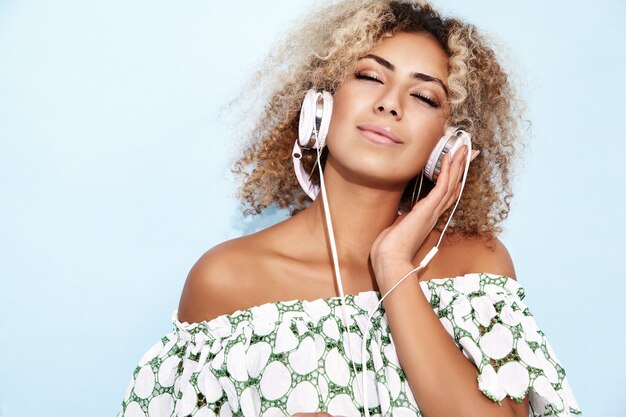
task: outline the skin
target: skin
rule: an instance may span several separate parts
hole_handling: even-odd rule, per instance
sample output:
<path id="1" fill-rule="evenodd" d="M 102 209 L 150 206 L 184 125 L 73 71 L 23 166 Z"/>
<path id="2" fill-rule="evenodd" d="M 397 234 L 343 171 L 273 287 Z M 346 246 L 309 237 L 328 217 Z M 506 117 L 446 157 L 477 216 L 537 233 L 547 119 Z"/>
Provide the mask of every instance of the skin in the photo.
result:
<path id="1" fill-rule="evenodd" d="M 439 216 L 454 203 L 459 194 L 462 171 L 466 160 L 465 151 L 462 147 L 451 162 L 446 155 L 439 179 L 430 194 L 418 202 L 410 212 L 398 216 L 397 207 L 407 182 L 421 171 L 444 128 L 449 115 L 444 89 L 435 83 L 416 80 L 409 75 L 417 71 L 439 78 L 445 84 L 448 76 L 446 53 L 431 36 L 419 33 L 399 33 L 382 41 L 370 51 L 395 65 L 393 72 L 369 57 L 358 61 L 356 71 L 378 80 L 369 80 L 349 75 L 335 93 L 333 111 L 326 144 L 329 150 L 324 175 L 345 295 L 374 290 L 385 293 L 421 260 L 438 241 L 439 233 L 433 229 Z M 198 322 L 270 302 L 299 299 L 308 300 L 338 296 L 321 197 L 318 197 L 309 207 L 289 219 L 256 233 L 221 243 L 205 253 L 192 268 L 185 284 L 178 312 L 180 322 Z M 518 405 L 507 397 L 500 405 L 489 400 L 477 389 L 476 368 L 458 349 L 419 288 L 411 279 L 425 280 L 442 277 L 455 277 L 472 272 L 491 272 L 515 278 L 514 268 L 506 248 L 498 241 L 493 251 L 477 238 L 446 239 L 446 233 L 437 254 L 425 269 L 402 283 L 402 291 L 395 291 L 383 301 L 400 361 L 412 391 L 425 416 L 528 416 L 528 399 Z M 364 138 L 357 126 L 373 123 L 392 130 L 402 141 L 401 145 L 390 146 L 374 143 Z M 437 109 L 412 94 L 418 93 L 444 104 Z"/>

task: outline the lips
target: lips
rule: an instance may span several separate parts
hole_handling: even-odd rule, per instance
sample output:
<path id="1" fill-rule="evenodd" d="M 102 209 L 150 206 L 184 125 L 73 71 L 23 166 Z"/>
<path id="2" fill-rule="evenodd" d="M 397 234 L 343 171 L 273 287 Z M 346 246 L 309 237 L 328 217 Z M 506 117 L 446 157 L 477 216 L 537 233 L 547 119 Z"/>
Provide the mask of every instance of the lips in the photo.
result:
<path id="1" fill-rule="evenodd" d="M 365 124 L 356 127 L 360 130 L 362 135 L 374 142 L 386 144 L 401 144 L 402 142 L 394 133 L 380 126 L 375 125 L 371 124 Z"/>

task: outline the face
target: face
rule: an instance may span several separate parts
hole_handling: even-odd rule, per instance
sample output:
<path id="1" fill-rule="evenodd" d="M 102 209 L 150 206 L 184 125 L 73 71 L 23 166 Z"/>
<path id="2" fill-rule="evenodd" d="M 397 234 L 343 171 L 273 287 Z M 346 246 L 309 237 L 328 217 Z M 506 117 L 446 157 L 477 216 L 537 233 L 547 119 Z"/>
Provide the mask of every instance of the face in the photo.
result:
<path id="1" fill-rule="evenodd" d="M 356 72 L 349 75 L 334 94 L 332 117 L 326 142 L 329 152 L 327 164 L 331 164 L 339 171 L 374 185 L 400 187 L 420 172 L 438 140 L 443 135 L 448 113 L 446 100 L 448 58 L 438 42 L 428 34 L 400 32 L 381 41 L 356 63 Z"/>

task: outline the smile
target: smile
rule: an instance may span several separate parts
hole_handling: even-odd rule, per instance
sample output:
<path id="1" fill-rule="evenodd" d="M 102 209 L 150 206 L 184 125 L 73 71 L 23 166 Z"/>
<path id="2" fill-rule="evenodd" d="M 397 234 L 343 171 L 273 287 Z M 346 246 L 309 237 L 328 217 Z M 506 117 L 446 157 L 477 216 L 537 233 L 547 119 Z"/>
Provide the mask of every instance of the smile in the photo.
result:
<path id="1" fill-rule="evenodd" d="M 359 131 L 362 136 L 370 141 L 378 144 L 389 145 L 394 146 L 395 145 L 399 145 L 403 142 L 396 141 L 391 138 L 387 135 L 383 133 L 379 133 L 369 129 L 368 128 L 358 127 Z"/>

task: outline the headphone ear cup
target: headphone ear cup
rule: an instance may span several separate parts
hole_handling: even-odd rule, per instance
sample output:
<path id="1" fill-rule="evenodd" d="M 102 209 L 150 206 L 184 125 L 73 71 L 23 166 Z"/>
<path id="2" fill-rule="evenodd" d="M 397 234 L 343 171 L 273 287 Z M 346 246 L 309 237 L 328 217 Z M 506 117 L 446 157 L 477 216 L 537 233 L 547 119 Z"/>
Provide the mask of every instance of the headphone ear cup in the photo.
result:
<path id="1" fill-rule="evenodd" d="M 315 110 L 318 94 L 315 90 L 311 89 L 306 92 L 306 93 L 302 103 L 299 120 L 298 142 L 301 147 L 308 147 L 310 141 L 313 134 L 315 118 Z"/>
<path id="2" fill-rule="evenodd" d="M 319 191 L 319 186 L 314 185 L 311 181 L 308 174 L 305 169 L 302 163 L 302 150 L 297 140 L 296 140 L 293 147 L 292 156 L 292 160 L 296 177 L 301 187 L 310 198 L 314 201 Z"/>
<path id="3" fill-rule="evenodd" d="M 447 127 L 443 136 L 439 140 L 432 152 L 428 160 L 424 169 L 424 173 L 429 180 L 436 182 L 441 170 L 441 162 L 446 153 L 450 153 L 451 157 L 457 149 L 466 143 L 471 142 L 471 137 L 468 132 L 465 131 L 453 126 Z"/>
<path id="4" fill-rule="evenodd" d="M 332 113 L 333 101 L 332 95 L 327 91 L 318 92 L 312 88 L 306 92 L 302 105 L 299 120 L 298 140 L 296 138 L 292 152 L 292 159 L 296 176 L 301 187 L 310 198 L 314 200 L 319 192 L 320 187 L 312 183 L 309 175 L 305 170 L 301 160 L 302 156 L 302 149 L 323 149 L 328 132 Z"/>
<path id="5" fill-rule="evenodd" d="M 454 141 L 448 153 L 450 153 L 450 157 L 452 157 L 460 147 L 466 144 L 469 146 L 471 142 L 471 138 L 469 134 L 465 131 L 458 129 L 454 134 Z"/>
<path id="6" fill-rule="evenodd" d="M 324 147 L 328 133 L 331 118 L 332 114 L 333 104 L 333 98 L 330 92 L 326 91 L 322 91 L 323 106 L 322 109 L 322 115 L 319 126 L 318 133 L 318 139 L 319 143 L 318 145 L 320 149 Z"/>
<path id="7" fill-rule="evenodd" d="M 308 149 L 323 148 L 328 131 L 332 111 L 333 99 L 331 94 L 326 91 L 319 92 L 313 89 L 309 89 L 306 93 L 302 104 L 299 121 L 298 141 L 301 147 Z M 317 137 L 314 133 L 317 132 Z"/>

